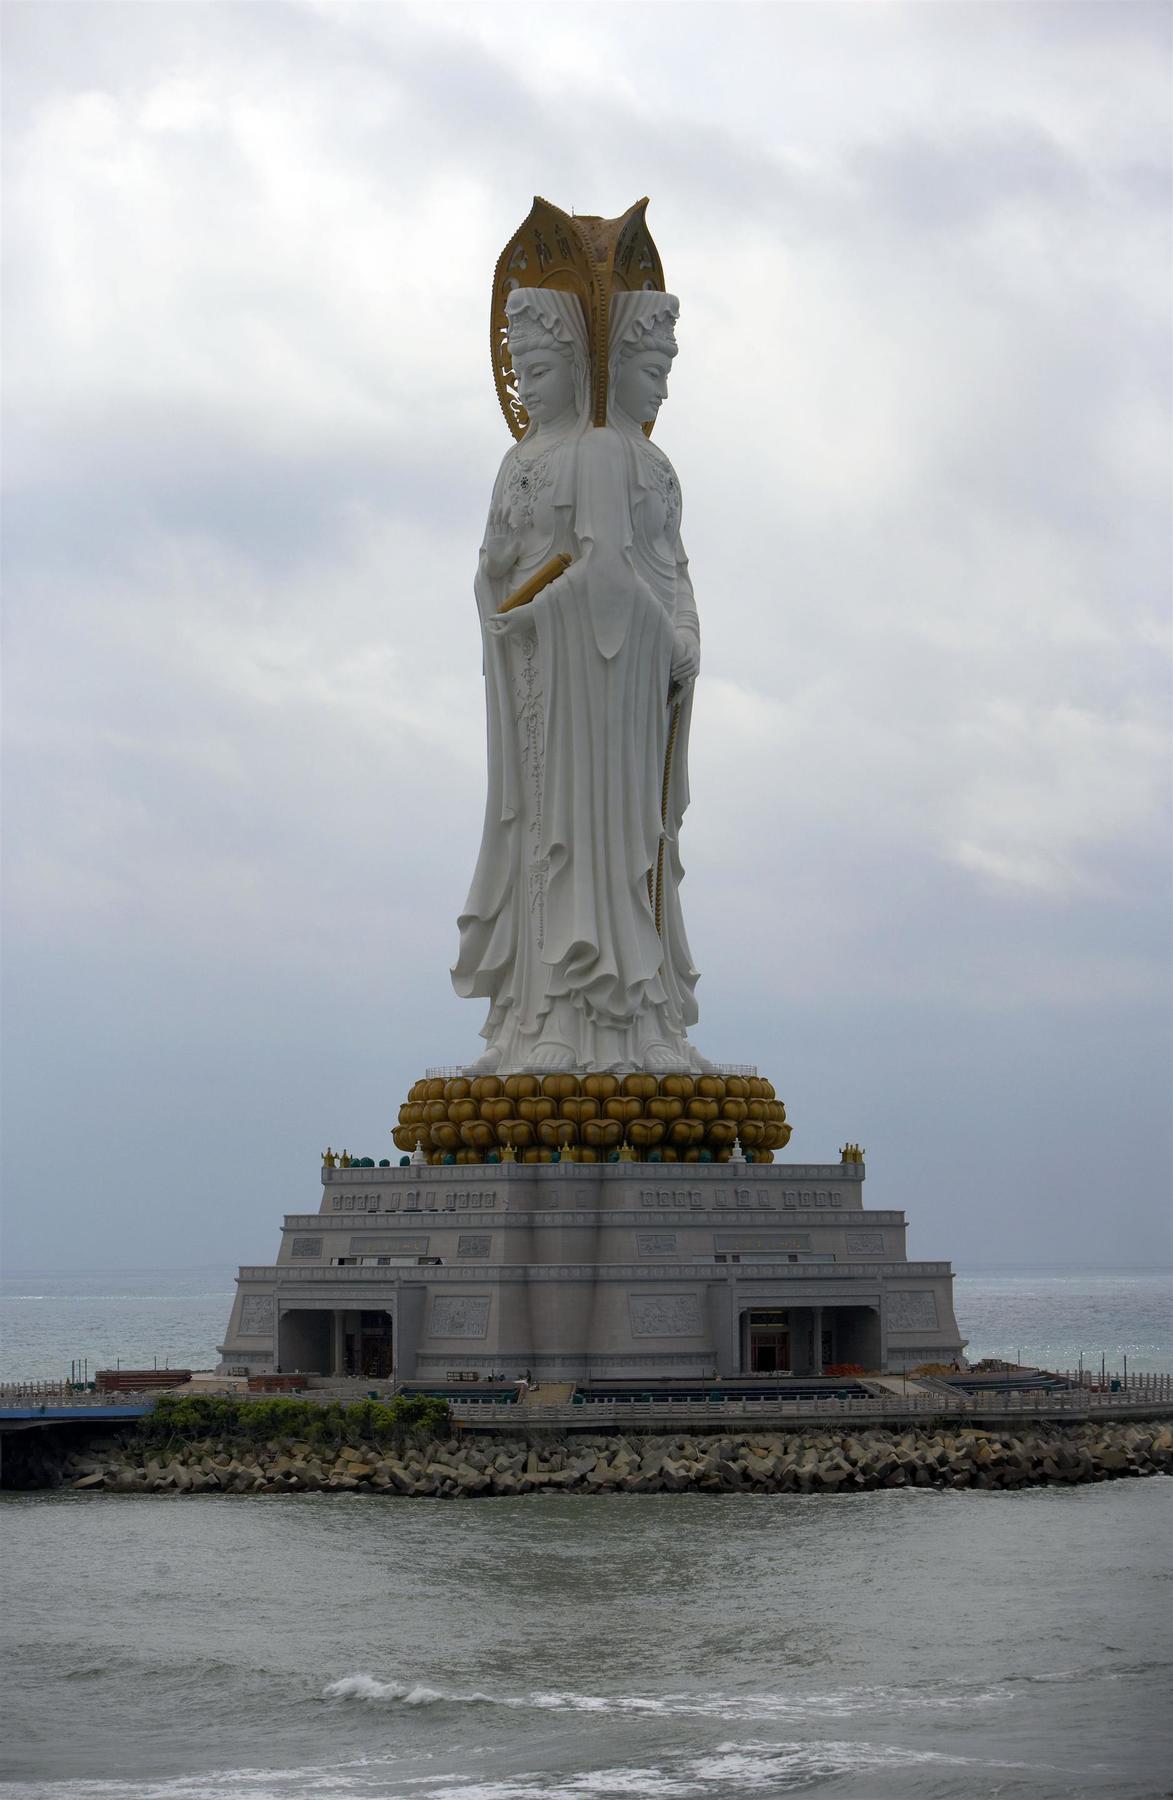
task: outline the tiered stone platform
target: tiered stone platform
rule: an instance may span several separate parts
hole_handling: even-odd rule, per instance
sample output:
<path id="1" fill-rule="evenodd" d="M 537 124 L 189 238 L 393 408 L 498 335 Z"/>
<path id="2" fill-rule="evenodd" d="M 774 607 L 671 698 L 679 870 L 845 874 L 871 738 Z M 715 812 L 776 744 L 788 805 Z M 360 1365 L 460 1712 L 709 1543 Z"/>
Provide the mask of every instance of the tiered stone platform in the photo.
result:
<path id="1" fill-rule="evenodd" d="M 850 1367 L 880 1371 L 951 1362 L 964 1347 L 954 1316 L 949 1264 L 907 1261 L 904 1213 L 863 1207 L 864 1163 L 851 1145 L 837 1165 L 720 1161 L 670 1162 L 487 1161 L 471 1167 L 404 1158 L 405 1166 L 323 1165 L 320 1210 L 287 1216 L 275 1265 L 242 1268 L 221 1364 L 224 1373 L 280 1371 L 430 1382 L 531 1372 L 542 1382 L 807 1376 Z M 560 1114 L 525 1121 L 535 1130 Z M 458 1129 L 446 1116 L 427 1127 Z M 665 1129 L 694 1115 L 659 1121 Z"/>

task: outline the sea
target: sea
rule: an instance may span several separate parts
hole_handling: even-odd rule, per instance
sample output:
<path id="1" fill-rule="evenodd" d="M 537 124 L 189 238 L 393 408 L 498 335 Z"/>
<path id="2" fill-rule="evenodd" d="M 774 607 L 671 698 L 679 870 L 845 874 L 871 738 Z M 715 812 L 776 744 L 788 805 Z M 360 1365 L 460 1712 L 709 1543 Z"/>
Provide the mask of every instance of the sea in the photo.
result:
<path id="1" fill-rule="evenodd" d="M 645 1795 L 665 1800 L 804 1794 L 869 1800 L 1097 1796 L 1137 1800 L 1173 1795 L 1169 1694 L 1173 1662 L 1168 1545 L 1173 1539 L 1173 1479 L 1160 1477 L 1075 1488 L 996 1492 L 916 1490 L 837 1495 L 534 1496 L 474 1502 L 419 1502 L 366 1494 L 243 1496 L 0 1495 L 2 1706 L 0 1777 L 5 1798 L 72 1795 L 114 1800 L 297 1799 L 512 1800 Z M 3 1301 L 4 1377 L 68 1375 L 71 1361 L 207 1367 L 228 1315 L 227 1271 L 9 1279 Z M 997 1272 L 958 1277 L 957 1309 L 970 1351 L 1063 1367 L 1173 1369 L 1168 1279 L 1151 1273 Z"/>

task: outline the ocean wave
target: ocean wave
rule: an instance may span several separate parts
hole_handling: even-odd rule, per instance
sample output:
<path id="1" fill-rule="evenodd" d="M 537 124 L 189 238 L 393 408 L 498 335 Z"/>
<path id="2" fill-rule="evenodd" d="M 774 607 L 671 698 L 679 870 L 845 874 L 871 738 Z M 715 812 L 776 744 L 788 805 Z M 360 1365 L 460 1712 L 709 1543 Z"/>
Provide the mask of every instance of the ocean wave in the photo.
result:
<path id="1" fill-rule="evenodd" d="M 277 1800 L 387 1800 L 388 1795 L 412 1793 L 416 1800 L 557 1800 L 566 1796 L 649 1796 L 651 1800 L 720 1800 L 732 1794 L 783 1794 L 837 1778 L 898 1777 L 905 1771 L 910 1783 L 918 1771 L 934 1777 L 934 1793 L 971 1793 L 979 1769 L 985 1779 L 997 1772 L 1028 1771 L 1036 1775 L 1078 1775 L 1054 1765 L 857 1741 L 817 1739 L 781 1742 L 728 1741 L 639 1765 L 624 1764 L 577 1770 L 533 1770 L 497 1777 L 448 1773 L 395 1775 L 394 1761 L 380 1755 L 296 1768 L 230 1768 L 152 1780 L 89 1779 L 5 1785 L 6 1800 L 51 1800 L 67 1795 L 88 1800 Z M 952 1785 L 952 1772 L 965 1788 Z M 472 1754 L 466 1745 L 462 1760 Z"/>
<path id="2" fill-rule="evenodd" d="M 323 1689 L 323 1699 L 420 1707 L 441 1705 L 501 1707 L 505 1710 L 709 1719 L 734 1723 L 769 1723 L 852 1718 L 861 1714 L 881 1712 L 966 1711 L 1013 1703 L 1004 1683 L 988 1689 L 871 1686 L 827 1692 L 796 1694 L 735 1694 L 597 1695 L 563 1691 L 534 1691 L 520 1696 L 441 1688 L 410 1680 L 380 1679 L 363 1670 L 342 1676 Z"/>
<path id="3" fill-rule="evenodd" d="M 1036 1769 L 1036 1764 L 858 1742 L 819 1741 L 810 1743 L 750 1744 L 723 1743 L 704 1753 L 682 1758 L 678 1766 L 616 1767 L 560 1776 L 552 1786 L 548 1776 L 537 1773 L 493 1780 L 449 1781 L 427 1787 L 428 1800 L 558 1800 L 561 1795 L 652 1795 L 658 1800 L 712 1800 L 716 1797 L 757 1792 L 779 1794 L 840 1777 L 890 1774 L 921 1769 L 1004 1771 Z"/>
<path id="4" fill-rule="evenodd" d="M 267 1767 L 237 1767 L 145 1779 L 96 1777 L 30 1782 L 18 1781 L 3 1783 L 4 1800 L 93 1800 L 240 1800 L 328 1800 L 376 1800 L 387 1794 L 387 1761 L 364 1757 L 335 1763 L 282 1769 Z"/>
<path id="5" fill-rule="evenodd" d="M 465 1703 L 492 1702 L 492 1696 L 477 1694 L 454 1695 L 416 1683 L 412 1684 L 394 1681 L 380 1681 L 368 1674 L 361 1672 L 343 1677 L 328 1685 L 323 1691 L 324 1698 L 372 1701 L 396 1701 L 413 1706 L 431 1705 L 448 1700 L 460 1701 Z"/>
<path id="6" fill-rule="evenodd" d="M 1173 1663 L 1166 1659 L 1152 1659 L 1107 1668 L 1103 1663 L 1083 1665 L 1067 1669 L 1013 1673 L 1000 1678 L 1007 1685 L 1075 1684 L 1093 1682 L 1098 1686 L 1104 1683 L 1169 1674 L 1173 1669 Z"/>

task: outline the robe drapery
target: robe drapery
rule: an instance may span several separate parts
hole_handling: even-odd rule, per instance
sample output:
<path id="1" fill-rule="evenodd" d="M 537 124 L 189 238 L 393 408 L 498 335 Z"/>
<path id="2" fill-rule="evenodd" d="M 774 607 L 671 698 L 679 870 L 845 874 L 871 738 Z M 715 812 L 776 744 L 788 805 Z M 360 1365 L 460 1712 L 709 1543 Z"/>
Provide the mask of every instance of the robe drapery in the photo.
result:
<path id="1" fill-rule="evenodd" d="M 487 997 L 486 1058 L 500 1074 L 539 1065 L 550 1052 L 574 1070 L 701 1065 L 686 1036 L 697 1015 L 693 967 L 680 911 L 678 830 L 688 799 L 687 762 L 692 693 L 670 694 L 676 633 L 697 633 L 696 610 L 679 536 L 680 492 L 668 458 L 623 421 L 592 429 L 581 416 L 557 435 L 533 429 L 506 454 L 494 488 L 490 518 L 506 511 L 520 543 L 519 559 L 504 577 L 489 574 L 486 538 L 475 585 L 483 632 L 488 734 L 488 784 L 482 844 L 468 899 L 459 920 L 460 952 L 451 978 L 459 995 Z M 497 609 L 507 594 L 559 551 L 573 558 L 569 570 L 528 605 L 501 617 Z M 661 813 L 666 748 L 674 701 L 680 702 L 665 820 Z M 660 933 L 648 894 L 664 834 Z M 578 307 L 573 297 L 541 293 L 543 308 Z"/>

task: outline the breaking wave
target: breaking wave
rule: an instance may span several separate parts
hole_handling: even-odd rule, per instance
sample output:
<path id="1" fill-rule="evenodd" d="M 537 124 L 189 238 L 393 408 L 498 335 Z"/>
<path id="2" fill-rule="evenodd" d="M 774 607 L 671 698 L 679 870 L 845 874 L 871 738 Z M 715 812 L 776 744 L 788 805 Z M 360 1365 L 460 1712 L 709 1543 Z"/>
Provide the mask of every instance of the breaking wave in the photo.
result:
<path id="1" fill-rule="evenodd" d="M 414 1706 L 430 1705 L 452 1699 L 477 1702 L 490 1700 L 490 1696 L 477 1694 L 463 1695 L 449 1695 L 440 1690 L 423 1685 L 392 1681 L 380 1681 L 368 1674 L 362 1672 L 342 1677 L 324 1688 L 324 1698 L 375 1701 L 395 1701 Z"/>
<path id="2" fill-rule="evenodd" d="M 898 1776 L 903 1772 L 936 1770 L 938 1780 L 947 1779 L 950 1771 L 966 1771 L 967 1792 L 975 1770 L 1027 1770 L 1038 1765 L 854 1742 L 824 1741 L 817 1743 L 746 1744 L 722 1743 L 708 1752 L 679 1759 L 673 1766 L 613 1767 L 559 1777 L 553 1786 L 540 1774 L 498 1779 L 463 1781 L 428 1787 L 428 1800 L 555 1800 L 568 1795 L 620 1796 L 625 1794 L 654 1796 L 656 1800 L 715 1800 L 735 1794 L 760 1793 L 778 1794 L 808 1788 L 812 1783 L 853 1776 Z"/>
<path id="3" fill-rule="evenodd" d="M 441 1705 L 620 1716 L 676 1717 L 751 1723 L 844 1719 L 868 1713 L 957 1711 L 1011 1704 L 1015 1697 L 1004 1687 L 976 1690 L 874 1686 L 819 1693 L 738 1694 L 596 1695 L 562 1691 L 534 1691 L 520 1696 L 439 1688 L 405 1680 L 381 1680 L 367 1672 L 354 1672 L 333 1681 L 323 1691 L 323 1699 L 421 1707 Z"/>

